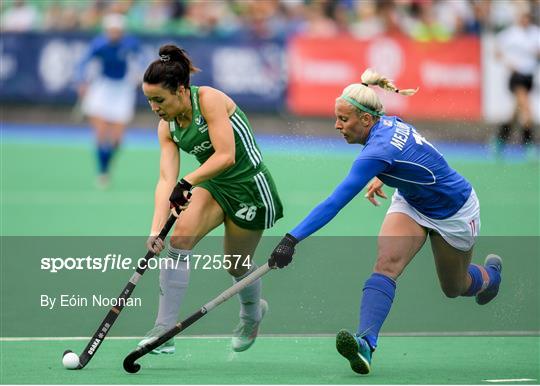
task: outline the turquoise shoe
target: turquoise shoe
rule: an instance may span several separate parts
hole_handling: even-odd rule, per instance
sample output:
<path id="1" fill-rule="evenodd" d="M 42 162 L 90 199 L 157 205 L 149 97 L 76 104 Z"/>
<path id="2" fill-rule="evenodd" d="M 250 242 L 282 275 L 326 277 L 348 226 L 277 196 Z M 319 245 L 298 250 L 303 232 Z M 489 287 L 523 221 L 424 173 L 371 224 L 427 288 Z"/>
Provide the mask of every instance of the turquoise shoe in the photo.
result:
<path id="1" fill-rule="evenodd" d="M 361 374 L 369 374 L 371 370 L 372 351 L 366 340 L 356 335 L 353 335 L 345 329 L 338 332 L 336 339 L 336 347 L 338 352 L 349 361 L 351 369 L 355 372 Z"/>

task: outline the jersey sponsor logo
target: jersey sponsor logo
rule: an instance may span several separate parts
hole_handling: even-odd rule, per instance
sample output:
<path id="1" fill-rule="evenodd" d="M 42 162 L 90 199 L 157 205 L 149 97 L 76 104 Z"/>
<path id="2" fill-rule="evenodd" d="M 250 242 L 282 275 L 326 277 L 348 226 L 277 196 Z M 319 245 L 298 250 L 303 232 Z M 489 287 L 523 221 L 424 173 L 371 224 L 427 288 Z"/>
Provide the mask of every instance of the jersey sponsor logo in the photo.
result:
<path id="1" fill-rule="evenodd" d="M 213 147 L 210 141 L 205 141 L 198 145 L 194 146 L 192 150 L 189 153 L 189 154 L 196 155 L 201 153 L 205 151 L 213 148 Z"/>
<path id="2" fill-rule="evenodd" d="M 195 120 L 195 124 L 200 127 L 197 128 L 200 133 L 204 133 L 207 132 L 208 128 L 208 126 L 203 116 L 201 115 L 199 115 Z"/>
<path id="3" fill-rule="evenodd" d="M 201 125 L 206 122 L 205 121 L 204 116 L 200 115 L 195 119 L 195 123 L 200 126 Z"/>

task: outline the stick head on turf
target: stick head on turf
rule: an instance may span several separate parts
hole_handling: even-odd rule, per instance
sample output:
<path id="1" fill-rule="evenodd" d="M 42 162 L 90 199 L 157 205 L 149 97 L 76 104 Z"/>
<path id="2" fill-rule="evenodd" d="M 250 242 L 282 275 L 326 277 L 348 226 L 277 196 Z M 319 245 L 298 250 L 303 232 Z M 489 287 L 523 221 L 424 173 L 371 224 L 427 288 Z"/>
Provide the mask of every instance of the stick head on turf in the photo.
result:
<path id="1" fill-rule="evenodd" d="M 131 373 L 133 374 L 138 372 L 140 370 L 141 366 L 127 358 L 126 358 L 123 363 L 123 366 L 126 372 Z"/>

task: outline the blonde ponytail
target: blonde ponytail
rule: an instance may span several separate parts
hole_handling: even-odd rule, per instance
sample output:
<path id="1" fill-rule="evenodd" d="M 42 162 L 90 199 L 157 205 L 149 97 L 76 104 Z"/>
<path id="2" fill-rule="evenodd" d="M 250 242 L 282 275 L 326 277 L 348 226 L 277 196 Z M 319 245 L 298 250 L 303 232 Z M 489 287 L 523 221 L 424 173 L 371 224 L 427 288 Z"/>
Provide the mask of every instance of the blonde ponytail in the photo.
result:
<path id="1" fill-rule="evenodd" d="M 391 80 L 384 77 L 379 74 L 370 68 L 367 68 L 361 76 L 362 84 L 366 85 L 376 85 L 383 89 L 387 91 L 399 93 L 400 95 L 409 96 L 414 95 L 418 90 L 418 88 L 414 89 L 399 89 L 393 84 Z"/>
<path id="2" fill-rule="evenodd" d="M 406 89 L 400 90 L 388 79 L 380 75 L 371 69 L 366 69 L 362 75 L 361 78 L 362 83 L 356 83 L 348 85 L 344 90 L 340 98 L 345 100 L 360 110 L 368 113 L 374 116 L 379 117 L 384 115 L 384 108 L 378 96 L 373 89 L 368 87 L 370 85 L 376 85 L 385 90 L 397 93 L 407 96 L 415 94 L 419 89 Z"/>

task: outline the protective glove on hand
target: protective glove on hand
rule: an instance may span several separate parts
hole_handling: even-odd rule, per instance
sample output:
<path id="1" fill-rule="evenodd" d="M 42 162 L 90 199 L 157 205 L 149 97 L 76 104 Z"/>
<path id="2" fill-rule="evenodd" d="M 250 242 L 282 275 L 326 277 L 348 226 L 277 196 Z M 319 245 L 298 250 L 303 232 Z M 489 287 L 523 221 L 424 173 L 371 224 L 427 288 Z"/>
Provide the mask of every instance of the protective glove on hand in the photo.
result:
<path id="1" fill-rule="evenodd" d="M 292 260 L 293 256 L 295 252 L 295 245 L 299 242 L 296 238 L 288 233 L 287 233 L 273 251 L 270 258 L 269 257 L 268 263 L 271 268 L 283 268 L 289 264 Z"/>
<path id="2" fill-rule="evenodd" d="M 186 207 L 190 197 L 191 197 L 191 192 L 192 186 L 189 182 L 184 179 L 181 179 L 174 188 L 169 198 L 171 208 L 174 208 L 177 214 Z"/>

